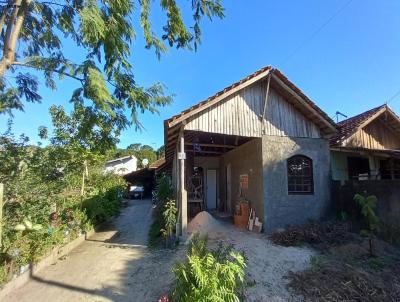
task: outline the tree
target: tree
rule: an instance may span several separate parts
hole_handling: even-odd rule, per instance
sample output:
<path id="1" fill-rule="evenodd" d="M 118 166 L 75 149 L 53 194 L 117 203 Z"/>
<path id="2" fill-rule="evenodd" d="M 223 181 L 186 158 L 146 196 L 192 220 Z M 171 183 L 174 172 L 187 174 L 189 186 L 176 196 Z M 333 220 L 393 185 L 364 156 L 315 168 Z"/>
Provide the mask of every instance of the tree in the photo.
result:
<path id="1" fill-rule="evenodd" d="M 85 105 L 95 114 L 102 114 L 119 130 L 132 124 L 141 128 L 137 112 L 157 112 L 157 107 L 171 103 L 171 97 L 164 94 L 164 85 L 157 83 L 145 89 L 135 81 L 132 66 L 129 61 L 131 50 L 131 43 L 135 38 L 135 31 L 132 18 L 134 7 L 140 9 L 140 24 L 146 44 L 146 48 L 153 48 L 158 58 L 167 48 L 165 42 L 171 47 L 196 49 L 201 40 L 200 22 L 204 18 L 223 17 L 223 8 L 219 0 L 191 0 L 193 25 L 189 27 L 184 21 L 182 10 L 175 0 L 160 0 L 159 3 L 166 16 L 166 24 L 161 28 L 162 34 L 157 36 L 150 22 L 152 0 L 112 0 L 59 0 L 42 1 L 38 0 L 3 0 L 0 10 L 0 113 L 12 114 L 13 109 L 23 110 L 25 102 L 40 102 L 41 98 L 38 89 L 38 79 L 27 70 L 32 69 L 43 73 L 46 86 L 56 90 L 56 81 L 68 77 L 77 81 L 78 86 L 72 93 L 71 102 L 76 105 Z M 86 54 L 82 62 L 72 61 L 63 50 L 63 43 L 73 43 Z M 130 117 L 125 116 L 126 109 L 130 111 Z"/>
<path id="2" fill-rule="evenodd" d="M 361 212 L 365 220 L 367 227 L 361 231 L 361 234 L 369 238 L 369 248 L 370 256 L 374 256 L 373 245 L 373 240 L 376 234 L 379 230 L 379 219 L 375 212 L 376 207 L 378 200 L 376 196 L 374 195 L 367 196 L 367 195 L 356 194 L 354 197 L 354 201 L 361 207 Z"/>
<path id="3" fill-rule="evenodd" d="M 157 158 L 159 159 L 165 157 L 165 147 L 163 144 L 157 151 Z"/>
<path id="4" fill-rule="evenodd" d="M 131 150 L 137 152 L 135 151 L 139 151 L 142 145 L 141 143 L 133 143 L 135 144 L 130 144 L 127 148 L 127 150 Z"/>

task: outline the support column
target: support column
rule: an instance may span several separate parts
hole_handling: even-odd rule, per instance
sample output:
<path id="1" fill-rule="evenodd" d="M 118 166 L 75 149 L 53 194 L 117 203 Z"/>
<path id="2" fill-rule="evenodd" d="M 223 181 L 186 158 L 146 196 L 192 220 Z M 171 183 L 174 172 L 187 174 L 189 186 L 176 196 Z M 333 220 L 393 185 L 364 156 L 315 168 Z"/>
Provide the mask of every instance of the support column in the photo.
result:
<path id="1" fill-rule="evenodd" d="M 374 156 L 370 155 L 369 154 L 369 159 L 370 175 L 370 179 L 375 180 L 376 180 L 379 173 L 379 170 L 377 169 L 375 160 Z"/>
<path id="2" fill-rule="evenodd" d="M 182 233 L 181 233 L 183 237 L 186 237 L 187 233 L 187 193 L 185 189 L 185 162 L 186 156 L 184 148 L 185 144 L 184 140 L 184 136 L 183 129 L 180 134 L 180 150 L 179 154 L 180 172 L 179 170 L 180 176 L 179 187 L 181 210 L 181 223 Z"/>

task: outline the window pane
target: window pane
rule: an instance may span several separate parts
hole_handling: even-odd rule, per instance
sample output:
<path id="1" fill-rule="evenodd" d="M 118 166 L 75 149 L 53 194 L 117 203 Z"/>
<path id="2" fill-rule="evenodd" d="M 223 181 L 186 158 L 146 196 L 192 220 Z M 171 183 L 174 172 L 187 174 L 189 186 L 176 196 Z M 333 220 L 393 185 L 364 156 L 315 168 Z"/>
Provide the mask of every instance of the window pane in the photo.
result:
<path id="1" fill-rule="evenodd" d="M 307 157 L 301 155 L 297 155 L 292 157 L 287 160 L 288 186 L 288 193 L 309 194 L 313 194 L 313 179 L 312 160 Z"/>

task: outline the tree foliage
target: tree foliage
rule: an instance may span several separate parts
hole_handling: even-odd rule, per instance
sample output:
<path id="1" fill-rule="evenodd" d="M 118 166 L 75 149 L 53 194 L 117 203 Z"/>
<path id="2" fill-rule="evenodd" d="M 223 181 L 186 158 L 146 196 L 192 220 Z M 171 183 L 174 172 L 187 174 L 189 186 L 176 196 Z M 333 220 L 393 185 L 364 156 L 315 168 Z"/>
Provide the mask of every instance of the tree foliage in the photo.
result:
<path id="1" fill-rule="evenodd" d="M 74 119 L 72 115 L 56 110 L 59 116 L 53 120 L 61 125 L 56 125 L 48 146 L 34 146 L 26 136 L 14 137 L 11 122 L 7 131 L 0 136 L 0 182 L 4 184 L 4 208 L 2 242 L 0 249 L 0 273 L 0 285 L 19 271 L 20 267 L 36 261 L 55 246 L 64 244 L 81 233 L 118 212 L 124 186 L 123 180 L 116 176 L 103 174 L 104 156 L 96 149 L 88 149 L 81 155 L 69 143 L 78 145 L 87 143 L 78 140 L 78 135 L 71 132 Z M 88 163 L 89 174 L 86 178 L 86 185 L 85 196 L 81 195 L 82 160 L 79 156 L 85 156 L 91 159 Z M 48 136 L 47 129 L 41 127 L 40 134 L 44 137 Z M 67 138 L 67 133 L 71 133 L 71 138 Z M 79 123 L 75 125 L 79 128 Z"/>
<path id="2" fill-rule="evenodd" d="M 163 153 L 159 153 L 159 151 L 162 147 L 156 151 L 153 147 L 149 145 L 143 145 L 140 143 L 135 143 L 128 145 L 127 149 L 118 149 L 113 152 L 109 152 L 109 157 L 110 159 L 117 158 L 130 155 L 134 155 L 138 160 L 138 167 L 143 168 L 143 167 L 142 163 L 143 159 L 148 159 L 149 163 L 150 164 L 159 159 L 162 154 Z"/>
<path id="3" fill-rule="evenodd" d="M 110 124 L 119 129 L 126 127 L 133 123 L 137 127 L 141 127 L 137 113 L 146 111 L 157 112 L 157 107 L 171 103 L 171 97 L 165 94 L 163 85 L 158 83 L 146 88 L 136 82 L 133 71 L 133 67 L 129 61 L 132 43 L 136 36 L 133 18 L 136 8 L 139 12 L 141 29 L 146 43 L 146 48 L 153 48 L 158 57 L 167 50 L 166 42 L 170 47 L 175 46 L 179 48 L 196 49 L 201 40 L 200 22 L 204 18 L 224 17 L 221 0 L 191 0 L 192 24 L 185 24 L 182 11 L 176 0 L 160 0 L 159 3 L 165 15 L 165 24 L 161 30 L 161 34 L 157 35 L 151 24 L 151 10 L 156 3 L 149 0 L 99 0 L 54 0 L 50 1 L 32 0 L 6 0 L 0 2 L 0 113 L 12 114 L 12 110 L 23 110 L 25 102 L 41 102 L 37 77 L 29 73 L 29 69 L 41 72 L 45 80 L 45 86 L 56 90 L 56 81 L 68 77 L 77 81 L 78 86 L 72 93 L 70 101 L 90 116 L 98 115 L 107 120 L 107 124 L 99 124 L 105 127 L 107 133 Z M 81 61 L 75 61 L 63 50 L 66 43 L 76 46 L 85 55 Z M 130 111 L 129 118 L 124 112 Z"/>

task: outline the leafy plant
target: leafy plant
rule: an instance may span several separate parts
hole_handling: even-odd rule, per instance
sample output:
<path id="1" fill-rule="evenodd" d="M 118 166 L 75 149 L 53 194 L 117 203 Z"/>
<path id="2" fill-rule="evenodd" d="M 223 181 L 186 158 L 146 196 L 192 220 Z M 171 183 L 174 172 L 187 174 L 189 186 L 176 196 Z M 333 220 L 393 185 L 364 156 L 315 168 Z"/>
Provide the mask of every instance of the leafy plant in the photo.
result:
<path id="1" fill-rule="evenodd" d="M 172 269 L 175 277 L 175 282 L 172 294 L 172 300 L 177 302 L 222 301 L 239 301 L 239 289 L 243 288 L 244 278 L 244 270 L 246 266 L 243 256 L 233 250 L 227 255 L 222 252 L 209 251 L 207 248 L 207 237 L 200 237 L 200 235 L 195 235 L 191 241 L 189 249 L 189 253 L 185 262 L 179 263 Z"/>
<path id="2" fill-rule="evenodd" d="M 172 198 L 172 190 L 170 178 L 167 175 L 163 174 L 157 178 L 156 183 L 156 195 L 157 199 L 153 213 L 153 221 L 150 227 L 148 238 L 148 246 L 152 248 L 156 247 L 160 244 L 162 235 L 166 234 L 161 230 L 165 229 L 165 225 L 166 225 L 164 217 L 164 213 L 165 205 L 168 199 Z"/>
<path id="3" fill-rule="evenodd" d="M 379 219 L 375 213 L 376 205 L 378 201 L 377 197 L 373 195 L 366 196 L 359 194 L 354 195 L 354 199 L 361 208 L 361 212 L 366 222 L 367 227 L 361 231 L 361 234 L 369 238 L 369 251 L 371 256 L 375 255 L 374 254 L 373 249 L 373 241 L 379 229 Z"/>
<path id="4" fill-rule="evenodd" d="M 167 175 L 163 174 L 161 176 L 157 178 L 156 183 L 156 195 L 159 202 L 164 203 L 169 199 L 172 198 L 173 193 L 172 188 L 171 180 L 170 179 Z"/>
<path id="5" fill-rule="evenodd" d="M 177 217 L 176 218 L 177 213 L 176 202 L 173 200 L 169 200 L 165 205 L 163 215 L 165 226 L 164 225 L 165 228 L 161 230 L 166 240 L 166 243 L 167 247 L 170 247 L 170 242 L 173 238 L 175 225 L 176 225 Z"/>

